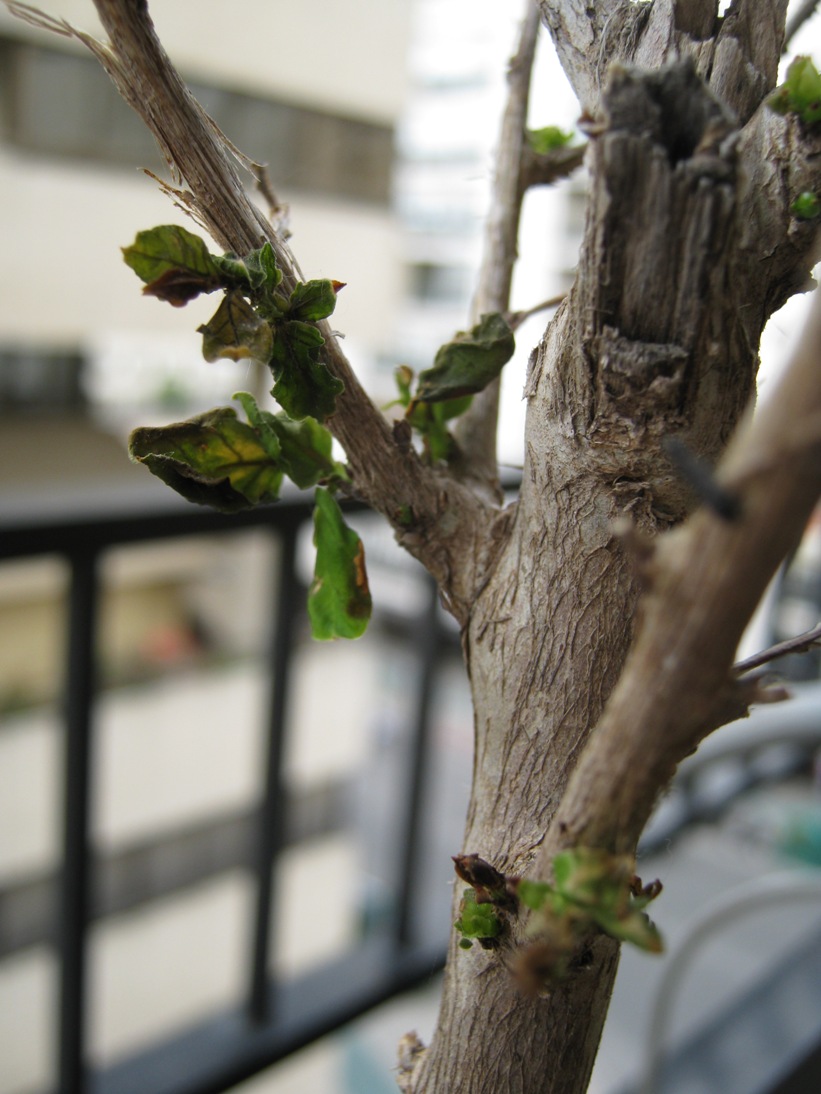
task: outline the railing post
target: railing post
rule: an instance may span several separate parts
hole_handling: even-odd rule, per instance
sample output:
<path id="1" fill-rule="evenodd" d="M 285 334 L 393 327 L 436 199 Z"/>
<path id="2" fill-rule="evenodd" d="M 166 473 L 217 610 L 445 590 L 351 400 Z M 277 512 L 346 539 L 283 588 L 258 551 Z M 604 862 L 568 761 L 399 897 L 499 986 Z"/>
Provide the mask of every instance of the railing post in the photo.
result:
<path id="1" fill-rule="evenodd" d="M 413 926 L 415 895 L 420 879 L 419 875 L 422 811 L 431 732 L 431 712 L 434 684 L 440 660 L 442 640 L 438 587 L 432 579 L 426 577 L 427 605 L 414 625 L 413 639 L 414 649 L 419 658 L 419 674 L 409 754 L 407 794 L 405 800 L 405 812 L 400 829 L 400 849 L 396 858 L 400 865 L 395 933 L 396 941 L 406 947 L 413 942 Z"/>
<path id="2" fill-rule="evenodd" d="M 295 576 L 295 556 L 299 521 L 288 521 L 281 531 L 279 557 L 277 561 L 276 604 L 277 617 L 270 648 L 270 695 L 264 792 L 257 823 L 254 873 L 256 889 L 248 1005 L 251 1020 L 260 1024 L 270 1020 L 271 979 L 268 968 L 269 961 L 271 911 L 275 900 L 276 876 L 276 858 L 283 842 L 286 813 L 285 790 L 282 778 L 282 766 L 294 630 L 302 591 Z"/>
<path id="3" fill-rule="evenodd" d="M 97 552 L 93 549 L 72 554 L 68 600 L 67 647 L 65 662 L 64 709 L 65 728 L 64 745 L 63 854 L 60 891 L 58 932 L 60 961 L 58 1060 L 58 1094 L 83 1094 L 86 1088 L 86 1023 L 87 929 L 90 917 L 90 805 L 92 738 L 92 708 L 96 683 L 95 657 L 99 591 Z"/>

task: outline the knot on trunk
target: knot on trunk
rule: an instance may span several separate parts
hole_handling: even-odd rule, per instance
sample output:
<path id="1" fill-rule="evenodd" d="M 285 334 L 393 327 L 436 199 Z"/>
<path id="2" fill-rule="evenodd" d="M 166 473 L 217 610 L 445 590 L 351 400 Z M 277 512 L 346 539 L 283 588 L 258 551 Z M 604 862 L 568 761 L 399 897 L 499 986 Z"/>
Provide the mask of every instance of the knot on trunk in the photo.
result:
<path id="1" fill-rule="evenodd" d="M 692 59 L 686 58 L 654 72 L 647 72 L 621 65 L 612 65 L 610 79 L 603 101 L 606 129 L 610 132 L 627 132 L 644 137 L 666 150 L 671 165 L 690 159 L 708 149 L 716 149 L 720 143 L 736 126 L 736 118 L 711 92 L 699 77 Z"/>
<path id="2" fill-rule="evenodd" d="M 660 452 L 661 438 L 675 431 L 695 454 L 712 460 L 739 411 L 739 374 L 752 378 L 755 361 L 737 334 L 738 289 L 730 263 L 738 207 L 737 136 L 734 118 L 703 82 L 690 58 L 651 72 L 615 65 L 603 101 L 603 115 L 591 148 L 592 187 L 578 282 L 581 295 L 582 347 L 589 371 L 592 406 L 586 429 L 599 471 L 610 482 L 635 483 L 635 494 L 658 515 L 677 520 L 687 509 L 687 499 Z"/>

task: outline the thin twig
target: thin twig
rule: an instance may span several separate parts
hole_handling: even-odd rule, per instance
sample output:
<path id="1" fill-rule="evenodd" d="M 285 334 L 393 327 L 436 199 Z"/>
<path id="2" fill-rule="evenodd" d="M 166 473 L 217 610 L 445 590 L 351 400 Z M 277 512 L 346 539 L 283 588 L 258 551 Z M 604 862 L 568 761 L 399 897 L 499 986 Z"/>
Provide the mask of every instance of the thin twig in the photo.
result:
<path id="1" fill-rule="evenodd" d="M 680 437 L 671 435 L 662 439 L 662 448 L 681 479 L 688 484 L 698 499 L 722 519 L 731 521 L 739 519 L 742 513 L 740 498 L 736 492 L 729 490 L 717 480 L 709 464 L 694 455 Z"/>
<path id="2" fill-rule="evenodd" d="M 76 36 L 74 28 L 65 20 L 50 15 L 31 5 L 13 0 L 4 0 L 6 6 L 10 13 L 21 21 L 38 29 L 43 29 L 67 38 L 72 38 Z"/>
<path id="3" fill-rule="evenodd" d="M 735 663 L 732 670 L 735 675 L 742 675 L 780 658 L 793 654 L 807 653 L 811 648 L 821 646 L 821 624 L 800 635 L 773 645 L 745 659 Z"/>
<path id="4" fill-rule="evenodd" d="M 95 55 L 125 100 L 145 122 L 159 144 L 171 171 L 171 182 L 165 189 L 226 249 L 244 256 L 267 241 L 272 244 L 287 292 L 302 276 L 283 232 L 272 226 L 247 196 L 236 163 L 248 167 L 265 186 L 251 163 L 229 143 L 191 94 L 162 47 L 150 17 L 147 0 L 93 0 L 108 41 L 104 43 L 62 21 L 44 16 L 28 5 L 10 2 L 10 11 L 36 26 L 78 39 Z M 473 569 L 479 556 L 465 549 L 488 525 L 486 504 L 466 487 L 425 467 L 412 450 L 399 449 L 386 421 L 363 390 L 327 321 L 319 325 L 325 341 L 321 349 L 323 365 L 345 385 L 327 426 L 345 450 L 358 494 L 392 522 L 402 543 L 431 570 L 453 614 L 463 623 L 475 585 Z M 412 513 L 412 527 L 400 517 Z"/>
<path id="5" fill-rule="evenodd" d="M 587 142 L 557 149 L 547 153 L 539 154 L 528 147 L 524 152 L 522 168 L 522 184 L 525 189 L 535 186 L 552 184 L 569 176 L 582 165 L 587 148 Z"/>
<path id="6" fill-rule="evenodd" d="M 815 417 L 821 408 L 818 361 L 821 350 L 821 294 L 817 294 L 798 345 L 774 395 L 738 430 L 718 466 L 721 482 L 744 482 L 742 520 L 720 521 L 707 511 L 699 508 L 685 524 L 657 538 L 651 564 L 651 584 L 642 604 L 635 641 L 621 677 L 571 777 L 548 838 L 543 842 L 536 871 L 546 870 L 557 847 L 579 845 L 633 848 L 659 794 L 680 762 L 711 731 L 739 714 L 745 694 L 735 691 L 745 681 L 728 682 L 733 652 L 769 580 L 810 519 L 821 490 L 821 466 L 812 447 L 785 455 L 782 437 Z M 812 641 L 807 633 L 798 638 L 798 645 Z M 762 466 L 769 468 L 765 474 L 747 473 Z"/>
<path id="7" fill-rule="evenodd" d="M 819 0 L 804 0 L 804 2 L 796 12 L 791 17 L 787 23 L 785 33 L 785 37 L 782 51 L 786 53 L 792 40 L 798 31 L 812 16 L 815 12 L 819 4 Z"/>
<path id="8" fill-rule="evenodd" d="M 541 312 L 558 306 L 563 302 L 568 293 L 564 292 L 552 297 L 528 309 L 514 312 L 507 312 L 506 319 L 509 326 L 514 332 L 529 318 Z"/>
<path id="9" fill-rule="evenodd" d="M 526 146 L 526 127 L 531 77 L 540 22 L 540 12 L 536 0 L 528 0 L 516 54 L 510 64 L 508 75 L 508 97 L 502 121 L 494 178 L 478 282 L 471 309 L 474 324 L 483 313 L 508 311 L 513 270 L 517 256 L 518 231 L 523 193 L 522 170 Z M 498 475 L 496 444 L 499 398 L 498 379 L 476 397 L 469 410 L 458 421 L 456 437 L 462 457 L 462 465 L 469 470 L 470 477 L 497 489 Z"/>

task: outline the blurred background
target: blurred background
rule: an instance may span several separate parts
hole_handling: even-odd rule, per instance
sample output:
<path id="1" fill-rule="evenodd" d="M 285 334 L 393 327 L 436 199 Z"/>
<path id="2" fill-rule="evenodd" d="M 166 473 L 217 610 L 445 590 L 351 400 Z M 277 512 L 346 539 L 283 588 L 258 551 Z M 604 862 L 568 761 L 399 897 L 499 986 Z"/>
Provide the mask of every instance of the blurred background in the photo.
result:
<path id="1" fill-rule="evenodd" d="M 451 854 L 458 852 L 471 769 L 472 724 L 458 641 L 424 574 L 394 546 L 389 532 L 364 512 L 352 517 L 365 540 L 375 601 L 375 619 L 366 638 L 352 644 L 311 643 L 301 607 L 311 568 L 309 509 L 299 497 L 242 522 L 202 516 L 127 460 L 127 432 L 228 403 L 238 388 L 265 394 L 265 378 L 245 362 L 204 363 L 196 330 L 214 308 L 205 298 L 180 311 L 143 296 L 117 251 L 145 227 L 187 221 L 139 167 L 165 174 L 153 141 L 111 88 L 95 60 L 73 41 L 36 31 L 0 8 L 0 201 L 4 258 L 0 279 L 0 1094 L 80 1091 L 87 1064 L 95 1092 L 218 1090 L 218 1074 L 240 1079 L 270 1058 L 289 1057 L 241 1088 L 248 1093 L 378 1094 L 392 1089 L 396 1041 L 411 1027 L 427 1038 L 435 1020 L 439 965 L 450 928 Z M 333 321 L 360 376 L 379 403 L 391 401 L 395 366 L 428 367 L 437 346 L 465 324 L 479 256 L 494 144 L 520 8 L 481 0 L 340 0 L 303 5 L 277 0 L 155 0 L 150 8 L 163 43 L 204 106 L 239 149 L 268 166 L 277 196 L 290 206 L 293 245 L 305 275 L 345 281 Z M 649 833 L 642 874 L 661 874 L 673 894 L 658 911 L 667 935 L 683 944 L 714 896 L 778 871 L 782 904 L 767 896 L 729 948 L 703 925 L 676 1016 L 667 1089 L 765 1090 L 821 1034 L 821 995 L 787 991 L 808 1023 L 773 1008 L 790 1031 L 775 1046 L 723 1036 L 728 1062 L 699 1039 L 730 1016 L 743 1025 L 767 978 L 819 950 L 821 834 L 816 759 L 821 733 L 817 656 L 786 666 L 800 680 L 796 703 L 730 731 L 685 774 Z M 586 204 L 583 171 L 572 180 L 527 194 L 512 307 L 523 310 L 570 287 Z M 639 1081 L 643 1048 L 663 1037 L 648 1026 L 666 963 L 626 958 L 593 1089 L 611 1094 Z M 773 589 L 748 642 L 751 649 L 815 625 L 821 600 L 820 528 L 811 528 L 791 570 Z M 519 329 L 517 357 L 505 368 L 500 452 L 511 472 L 521 465 L 524 368 L 546 320 L 541 314 Z M 574 129 L 577 110 L 545 34 L 537 68 L 530 123 Z M 772 320 L 763 344 L 763 396 L 797 336 L 805 301 L 798 298 Z M 93 33 L 99 29 L 91 0 L 50 0 L 48 12 Z M 295 1055 L 291 1050 L 412 984 L 417 987 Z M 796 36 L 793 52 L 812 49 L 817 19 Z M 712 1080 L 684 1075 L 692 1059 L 704 1060 Z M 81 873 L 86 844 L 93 851 L 91 875 Z M 765 1049 L 770 1073 L 749 1047 Z"/>

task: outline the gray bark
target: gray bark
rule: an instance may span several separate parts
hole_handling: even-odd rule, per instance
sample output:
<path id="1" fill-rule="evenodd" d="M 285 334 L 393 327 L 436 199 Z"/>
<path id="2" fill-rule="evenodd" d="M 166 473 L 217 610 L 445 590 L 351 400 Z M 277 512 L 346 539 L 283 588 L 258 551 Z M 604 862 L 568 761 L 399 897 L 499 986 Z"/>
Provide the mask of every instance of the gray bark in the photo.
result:
<path id="1" fill-rule="evenodd" d="M 762 96 L 774 85 L 785 4 L 738 4 L 720 25 L 713 4 L 570 3 L 542 4 L 565 67 L 589 116 L 591 197 L 577 281 L 530 363 L 524 482 L 504 547 L 471 611 L 466 643 L 477 729 L 473 791 L 463 851 L 480 855 L 503 872 L 549 878 L 552 853 L 570 844 L 633 850 L 648 811 L 680 760 L 704 732 L 744 709 L 745 696 L 726 696 L 728 670 L 740 618 L 749 613 L 784 544 L 809 511 L 819 486 L 817 474 L 804 481 L 806 496 L 791 499 L 791 529 L 752 576 L 738 576 L 749 600 L 726 628 L 718 623 L 721 600 L 702 593 L 700 624 L 722 634 L 721 650 L 699 651 L 702 705 L 686 701 L 695 694 L 692 674 L 672 701 L 659 687 L 639 706 L 676 636 L 678 601 L 657 611 L 666 624 L 643 632 L 643 657 L 622 676 L 646 569 L 617 529 L 629 516 L 635 540 L 647 541 L 684 518 L 693 504 L 662 452 L 662 438 L 676 434 L 694 452 L 712 461 L 723 451 L 753 391 L 760 334 L 768 315 L 807 281 L 815 230 L 790 219 L 787 206 L 799 190 L 815 188 L 817 141 L 760 107 Z M 399 1085 L 414 1094 L 454 1091 L 556 1094 L 586 1090 L 616 965 L 615 946 L 602 939 L 582 970 L 542 998 L 523 997 L 494 956 L 452 949 L 439 1024 L 430 1049 L 418 1051 Z M 689 709 L 675 747 L 648 748 L 648 739 L 662 740 L 672 711 Z M 696 571 L 703 590 L 706 572 L 721 572 L 719 547 Z M 641 62 L 652 74 L 622 67 L 605 77 L 609 59 Z M 691 557 L 686 554 L 667 583 L 676 588 Z M 620 676 L 619 707 L 602 712 Z M 686 585 L 689 602 L 696 596 L 696 579 Z M 602 744 L 589 738 L 600 720 Z"/>

